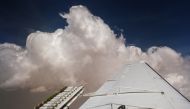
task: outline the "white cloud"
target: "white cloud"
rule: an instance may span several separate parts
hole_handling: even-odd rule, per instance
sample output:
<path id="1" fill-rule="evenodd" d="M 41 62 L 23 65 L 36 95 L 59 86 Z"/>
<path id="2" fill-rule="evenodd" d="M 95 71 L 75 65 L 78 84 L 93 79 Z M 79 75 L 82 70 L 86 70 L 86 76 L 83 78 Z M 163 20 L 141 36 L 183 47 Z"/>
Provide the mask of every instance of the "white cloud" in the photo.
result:
<path id="1" fill-rule="evenodd" d="M 33 92 L 39 91 L 43 91 L 54 88 L 59 87 L 66 84 L 74 84 L 79 81 L 84 81 L 89 84 L 88 87 L 89 89 L 93 89 L 106 80 L 109 76 L 117 72 L 120 67 L 128 63 L 143 60 L 147 62 L 171 82 L 187 94 L 189 90 L 190 86 L 188 83 L 190 78 L 189 72 L 190 70 L 189 66 L 190 62 L 188 58 L 184 58 L 178 53 L 172 49 L 168 47 L 152 47 L 147 50 L 147 52 L 143 52 L 140 47 L 132 46 L 125 46 L 123 37 L 117 38 L 116 39 L 116 35 L 102 19 L 98 17 L 91 14 L 86 7 L 82 6 L 72 6 L 68 14 L 63 15 L 61 14 L 62 17 L 66 18 L 68 25 L 63 29 L 58 29 L 52 33 L 42 32 L 38 31 L 29 35 L 26 42 L 26 47 L 21 47 L 17 45 L 8 43 L 0 45 L 0 86 L 6 88 L 16 87 L 23 88 L 29 88 Z M 97 78 L 99 79 L 97 82 Z"/>

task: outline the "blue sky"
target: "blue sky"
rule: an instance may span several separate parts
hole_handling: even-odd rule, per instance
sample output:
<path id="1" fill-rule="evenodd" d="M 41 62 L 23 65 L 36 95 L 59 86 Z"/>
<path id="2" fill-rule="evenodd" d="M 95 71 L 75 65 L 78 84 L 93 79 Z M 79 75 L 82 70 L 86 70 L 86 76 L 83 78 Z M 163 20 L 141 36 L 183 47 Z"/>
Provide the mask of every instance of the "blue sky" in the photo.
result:
<path id="1" fill-rule="evenodd" d="M 186 0 L 177 0 L 179 1 L 171 0 L 0 0 L 0 43 L 14 43 L 20 45 L 24 47 L 25 45 L 27 36 L 31 33 L 37 31 L 52 32 L 59 28 L 63 28 L 67 25 L 65 20 L 58 14 L 68 12 L 70 7 L 74 5 L 83 5 L 87 7 L 93 14 L 102 18 L 106 24 L 108 24 L 115 33 L 120 34 L 122 33 L 126 39 L 126 45 L 135 45 L 145 50 L 153 46 L 168 46 L 174 49 L 179 52 L 184 56 L 190 56 L 190 42 L 189 44 L 190 36 L 190 1 Z M 0 101 L 0 106 L 3 107 L 18 108 L 18 109 L 30 107 L 42 100 L 46 97 L 47 93 L 35 94 L 29 93 L 27 89 L 21 89 L 11 92 L 0 89 L 1 98 Z M 190 76 L 183 76 L 188 78 Z M 184 64 L 187 66 L 190 64 Z M 1 73 L 7 73 L 2 71 Z M 5 98 L 11 98 L 11 102 L 10 99 Z M 171 63 L 173 62 L 171 59 Z"/>
<path id="2" fill-rule="evenodd" d="M 58 28 L 63 28 L 66 24 L 65 20 L 60 17 L 58 13 L 63 12 L 68 12 L 68 10 L 71 6 L 80 4 L 85 6 L 95 15 L 100 17 L 117 33 L 123 33 L 126 38 L 126 44 L 133 44 L 140 47 L 144 50 L 152 46 L 168 46 L 180 52 L 184 55 L 190 55 L 190 42 L 189 44 L 190 36 L 190 13 L 189 15 L 190 8 L 190 2 L 186 1 L 178 0 L 179 1 L 171 0 L 108 0 L 46 0 L 19 0 L 15 1 L 9 0 L 0 0 L 0 43 L 8 42 L 13 43 L 24 46 L 27 36 L 32 32 L 39 30 L 41 31 L 52 32 Z"/>

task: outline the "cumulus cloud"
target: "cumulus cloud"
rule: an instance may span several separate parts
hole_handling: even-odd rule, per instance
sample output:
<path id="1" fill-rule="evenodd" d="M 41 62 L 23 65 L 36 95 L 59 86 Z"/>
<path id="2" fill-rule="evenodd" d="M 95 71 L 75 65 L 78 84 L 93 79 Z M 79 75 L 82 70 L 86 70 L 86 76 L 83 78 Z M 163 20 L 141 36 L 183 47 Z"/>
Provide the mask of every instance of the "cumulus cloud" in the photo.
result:
<path id="1" fill-rule="evenodd" d="M 96 87 L 105 81 L 111 75 L 117 72 L 119 68 L 128 63 L 137 62 L 142 60 L 148 63 L 165 77 L 169 81 L 185 93 L 190 96 L 189 92 L 190 88 L 188 84 L 190 77 L 189 73 L 190 69 L 189 67 L 190 61 L 188 57 L 182 57 L 179 53 L 168 47 L 151 47 L 144 53 L 141 48 L 134 46 L 125 46 L 125 40 L 122 35 L 118 37 L 102 19 L 91 14 L 87 8 L 83 6 L 72 6 L 68 14 L 60 15 L 65 18 L 68 24 L 64 29 L 58 29 L 52 33 L 38 31 L 30 34 L 27 39 L 25 48 L 11 43 L 0 44 L 0 87 L 5 88 L 25 88 L 29 89 L 33 92 L 43 91 L 69 84 L 75 84 L 80 81 L 87 83 L 90 90 Z"/>

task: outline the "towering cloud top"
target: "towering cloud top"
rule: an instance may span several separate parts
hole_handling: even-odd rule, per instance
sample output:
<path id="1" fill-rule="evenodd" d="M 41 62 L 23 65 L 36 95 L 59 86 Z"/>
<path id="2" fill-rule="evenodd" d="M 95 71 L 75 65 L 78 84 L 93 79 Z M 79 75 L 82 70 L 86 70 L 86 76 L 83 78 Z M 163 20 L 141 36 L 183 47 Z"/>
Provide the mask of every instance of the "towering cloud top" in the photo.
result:
<path id="1" fill-rule="evenodd" d="M 64 85 L 69 84 L 76 84 L 76 82 L 86 82 L 89 90 L 94 88 L 106 80 L 111 75 L 118 72 L 121 67 L 129 63 L 140 61 L 142 60 L 147 62 L 162 74 L 166 78 L 172 83 L 185 92 L 189 92 L 190 87 L 188 84 L 190 75 L 187 73 L 190 71 L 189 64 L 190 66 L 190 61 L 186 58 L 181 57 L 181 55 L 168 47 L 152 47 L 147 50 L 147 52 L 143 52 L 139 47 L 131 46 L 125 46 L 124 40 L 121 35 L 118 39 L 117 36 L 104 21 L 100 18 L 91 14 L 87 8 L 83 6 L 74 6 L 70 8 L 70 12 L 64 15 L 60 14 L 64 19 L 65 17 L 68 24 L 64 29 L 57 29 L 54 33 L 42 32 L 38 31 L 29 35 L 27 39 L 25 47 L 21 47 L 17 45 L 8 43 L 0 44 L 0 88 L 25 88 L 29 89 L 34 92 L 37 91 L 44 91 Z"/>

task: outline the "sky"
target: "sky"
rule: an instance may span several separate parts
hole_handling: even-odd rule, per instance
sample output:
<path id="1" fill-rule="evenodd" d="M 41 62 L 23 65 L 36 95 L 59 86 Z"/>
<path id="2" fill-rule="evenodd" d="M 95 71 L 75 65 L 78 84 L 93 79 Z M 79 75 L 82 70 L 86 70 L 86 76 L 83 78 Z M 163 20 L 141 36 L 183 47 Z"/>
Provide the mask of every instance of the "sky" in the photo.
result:
<path id="1" fill-rule="evenodd" d="M 46 98 L 49 94 L 54 92 L 60 86 L 67 84 L 73 84 L 79 80 L 84 80 L 94 87 L 87 87 L 90 89 L 98 86 L 93 81 L 98 77 L 100 82 L 99 85 L 105 81 L 108 76 L 117 72 L 119 68 L 125 64 L 141 60 L 145 60 L 159 72 L 171 83 L 183 92 L 186 96 L 190 97 L 189 93 L 190 89 L 189 83 L 190 79 L 189 69 L 190 62 L 189 58 L 190 50 L 190 44 L 188 43 L 190 31 L 189 20 L 190 3 L 187 1 L 173 1 L 133 0 L 129 1 L 125 0 L 95 0 L 93 1 L 85 0 L 19 0 L 15 1 L 7 0 L 1 0 L 0 5 L 0 78 L 0 108 L 9 108 L 24 109 L 33 106 Z"/>
<path id="2" fill-rule="evenodd" d="M 86 6 L 94 14 L 100 17 L 116 32 L 120 33 L 122 32 L 127 39 L 126 43 L 140 46 L 145 50 L 149 47 L 154 45 L 161 46 L 169 46 L 182 53 L 186 55 L 190 53 L 189 37 L 190 31 L 190 23 L 189 19 L 190 17 L 189 13 L 190 9 L 189 5 L 190 3 L 186 0 L 177 0 L 179 1 L 171 0 L 158 0 L 154 1 L 150 0 L 94 0 L 91 1 L 87 0 L 19 0 L 15 1 L 9 0 L 1 0 L 0 7 L 0 36 L 1 34 L 0 41 L 2 43 L 7 42 L 11 42 L 16 43 L 20 45 L 25 45 L 25 40 L 28 34 L 37 30 L 50 32 L 55 30 L 58 28 L 63 28 L 66 24 L 63 20 L 57 13 L 64 12 L 68 12 L 68 10 L 71 6 L 80 4 Z"/>

